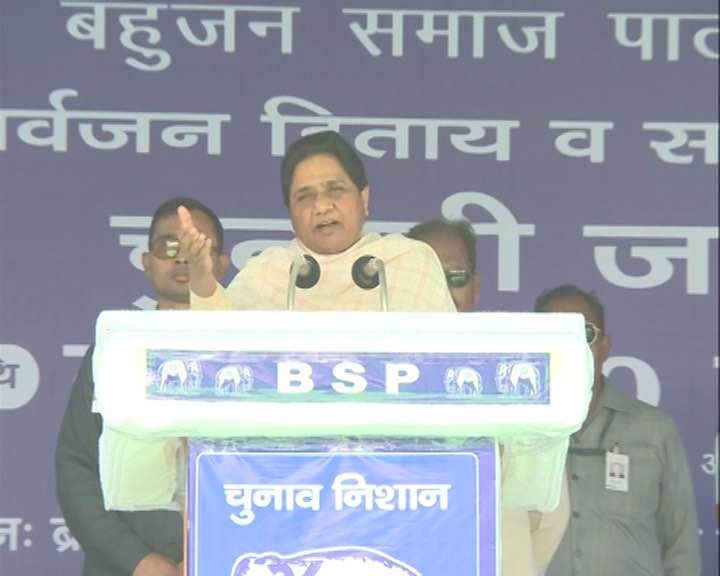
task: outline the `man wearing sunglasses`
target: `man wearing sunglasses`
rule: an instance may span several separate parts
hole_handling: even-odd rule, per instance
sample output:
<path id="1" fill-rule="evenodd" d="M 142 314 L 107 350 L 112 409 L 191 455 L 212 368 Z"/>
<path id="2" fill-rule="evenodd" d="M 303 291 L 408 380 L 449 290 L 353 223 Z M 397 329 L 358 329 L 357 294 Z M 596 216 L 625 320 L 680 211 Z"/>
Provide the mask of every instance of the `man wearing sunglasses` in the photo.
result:
<path id="1" fill-rule="evenodd" d="M 149 233 L 149 251 L 143 254 L 142 260 L 145 273 L 158 297 L 158 309 L 187 309 L 189 305 L 189 288 L 190 278 L 188 261 L 186 255 L 182 253 L 179 239 L 180 223 L 177 213 L 177 207 L 184 206 L 189 211 L 196 226 L 209 240 L 210 269 L 214 278 L 222 278 L 229 264 L 229 257 L 223 253 L 223 229 L 217 216 L 208 208 L 194 199 L 188 199 L 190 206 L 183 205 L 180 197 L 168 201 L 161 206 L 153 219 Z M 174 205 L 174 213 L 168 212 Z"/>
<path id="2" fill-rule="evenodd" d="M 520 509 L 503 508 L 501 521 L 502 537 L 502 576 L 539 576 L 543 573 L 562 538 L 569 516 L 567 493 L 564 485 L 559 506 L 553 512 L 545 513 Z M 459 312 L 472 312 L 478 303 L 480 279 L 476 271 L 476 238 L 470 222 L 435 219 L 418 224 L 408 231 L 407 236 L 426 243 L 436 252 L 444 271 L 449 290 Z"/>
<path id="3" fill-rule="evenodd" d="M 610 574 L 629 576 L 698 576 L 700 572 L 698 530 L 692 482 L 683 445 L 671 418 L 659 409 L 632 398 L 606 382 L 602 367 L 610 352 L 611 340 L 606 331 L 603 305 L 595 296 L 572 285 L 562 285 L 541 294 L 534 305 L 537 312 L 570 312 L 584 314 L 587 340 L 593 355 L 595 374 L 593 394 L 587 417 L 580 431 L 573 435 L 567 459 L 572 514 L 569 527 L 547 572 L 548 576 L 604 576 Z"/>
<path id="4" fill-rule="evenodd" d="M 98 444 L 102 428 L 101 416 L 91 411 L 93 393 L 92 346 L 86 354 L 72 390 L 70 398 L 60 429 L 55 457 L 57 498 L 71 532 L 80 544 L 85 554 L 84 576 L 182 576 L 180 565 L 183 555 L 183 535 L 182 518 L 179 512 L 162 510 L 133 512 L 105 511 L 98 467 Z M 211 240 L 213 272 L 220 281 L 228 265 L 228 258 L 223 252 L 223 230 L 215 213 L 203 204 L 191 198 L 174 198 L 162 204 L 153 215 L 149 233 L 149 250 L 141 256 L 144 270 L 157 298 L 157 309 L 189 309 L 189 288 L 188 263 L 178 243 L 179 223 L 176 209 L 181 205 L 189 209 L 198 228 Z"/>
<path id="5" fill-rule="evenodd" d="M 421 241 L 429 245 L 436 253 L 440 261 L 451 296 L 458 312 L 471 312 L 475 309 L 479 296 L 480 277 L 475 271 L 476 251 L 476 239 L 470 223 L 463 221 L 449 221 L 437 219 L 421 223 L 411 228 L 406 234 L 409 238 Z"/>

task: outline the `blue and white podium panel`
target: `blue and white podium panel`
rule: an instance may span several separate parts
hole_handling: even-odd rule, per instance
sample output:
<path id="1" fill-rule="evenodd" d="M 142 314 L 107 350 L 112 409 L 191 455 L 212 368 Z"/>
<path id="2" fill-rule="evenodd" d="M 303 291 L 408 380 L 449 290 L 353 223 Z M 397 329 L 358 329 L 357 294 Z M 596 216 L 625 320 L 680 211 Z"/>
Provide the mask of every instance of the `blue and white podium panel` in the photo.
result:
<path id="1" fill-rule="evenodd" d="M 469 443 L 455 451 L 430 451 L 428 446 L 404 441 L 339 446 L 305 441 L 303 451 L 247 450 L 248 442 L 191 441 L 189 447 L 187 568 L 189 576 L 448 576 L 497 576 L 498 459 L 495 443 L 488 440 Z"/>
<path id="2" fill-rule="evenodd" d="M 243 451 L 304 452 L 336 450 L 355 437 L 363 439 L 364 445 L 390 452 L 437 451 L 441 453 L 464 451 L 478 438 L 492 438 L 503 446 L 502 505 L 537 510 L 554 510 L 560 497 L 568 438 L 584 421 L 591 393 L 592 356 L 586 342 L 583 316 L 576 314 L 314 312 L 260 311 L 155 311 L 147 312 L 105 311 L 98 317 L 94 362 L 96 410 L 102 414 L 104 426 L 99 448 L 100 471 L 106 508 L 115 510 L 180 509 L 179 489 L 186 472 L 177 466 L 182 438 L 244 438 Z M 416 482 L 412 479 L 376 478 L 371 474 L 366 481 L 379 487 Z M 298 548 L 281 550 L 286 555 L 313 548 L 309 541 Z M 361 544 L 357 542 L 322 543 L 323 547 Z M 402 438 L 401 445 L 384 439 Z M 321 495 L 328 496 L 332 481 Z"/>

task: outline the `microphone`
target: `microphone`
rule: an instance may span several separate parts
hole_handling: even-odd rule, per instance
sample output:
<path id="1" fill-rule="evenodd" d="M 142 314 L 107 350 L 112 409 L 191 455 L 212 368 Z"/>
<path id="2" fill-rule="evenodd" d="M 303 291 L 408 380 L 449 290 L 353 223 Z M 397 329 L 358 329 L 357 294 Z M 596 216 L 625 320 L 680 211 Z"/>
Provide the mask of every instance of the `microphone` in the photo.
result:
<path id="1" fill-rule="evenodd" d="M 315 258 L 307 254 L 299 256 L 292 262 L 289 273 L 289 278 L 287 302 L 287 310 L 293 310 L 295 302 L 295 293 L 296 287 L 304 289 L 309 289 L 316 285 L 319 280 L 321 273 L 319 264 Z"/>
<path id="2" fill-rule="evenodd" d="M 386 312 L 388 308 L 387 286 L 385 266 L 382 259 L 367 254 L 357 259 L 352 267 L 352 276 L 353 280 L 358 287 L 366 290 L 370 290 L 380 286 L 380 304 L 382 312 Z"/>

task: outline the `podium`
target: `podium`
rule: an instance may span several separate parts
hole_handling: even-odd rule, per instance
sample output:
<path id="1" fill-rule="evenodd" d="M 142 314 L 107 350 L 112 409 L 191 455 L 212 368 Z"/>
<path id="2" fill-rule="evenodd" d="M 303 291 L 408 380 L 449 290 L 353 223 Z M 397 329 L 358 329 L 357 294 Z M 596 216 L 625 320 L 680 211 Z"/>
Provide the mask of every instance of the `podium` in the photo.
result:
<path id="1" fill-rule="evenodd" d="M 185 508 L 188 522 L 185 570 L 192 575 L 426 575 L 499 575 L 499 506 L 550 511 L 559 499 L 569 435 L 582 425 L 590 401 L 593 360 L 586 343 L 583 316 L 573 314 L 474 313 L 262 312 L 135 311 L 102 313 L 97 321 L 94 369 L 96 384 L 95 408 L 103 415 L 104 428 L 100 443 L 100 472 L 107 509 Z"/>

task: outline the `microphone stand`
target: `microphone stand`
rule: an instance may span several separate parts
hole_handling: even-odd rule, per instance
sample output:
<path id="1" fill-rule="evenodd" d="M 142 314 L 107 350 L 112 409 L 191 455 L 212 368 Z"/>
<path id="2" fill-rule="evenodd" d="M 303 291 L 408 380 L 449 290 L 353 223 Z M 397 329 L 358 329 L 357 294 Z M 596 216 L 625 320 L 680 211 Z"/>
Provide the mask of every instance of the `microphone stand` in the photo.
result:
<path id="1" fill-rule="evenodd" d="M 384 261 L 379 258 L 370 255 L 366 255 L 357 259 L 352 268 L 352 277 L 357 286 L 364 289 L 369 290 L 379 286 L 380 306 L 382 312 L 388 312 L 388 297 L 386 271 Z"/>
<path id="2" fill-rule="evenodd" d="M 287 310 L 294 310 L 296 286 L 305 289 L 310 288 L 316 284 L 320 277 L 320 268 L 316 259 L 309 255 L 303 255 L 296 258 L 292 263 L 290 269 L 287 297 Z"/>

